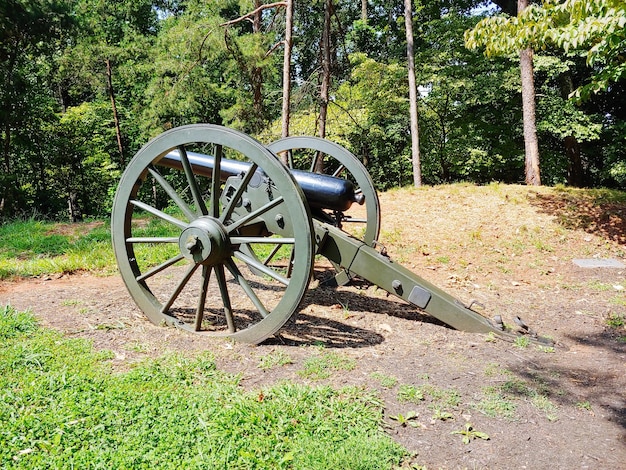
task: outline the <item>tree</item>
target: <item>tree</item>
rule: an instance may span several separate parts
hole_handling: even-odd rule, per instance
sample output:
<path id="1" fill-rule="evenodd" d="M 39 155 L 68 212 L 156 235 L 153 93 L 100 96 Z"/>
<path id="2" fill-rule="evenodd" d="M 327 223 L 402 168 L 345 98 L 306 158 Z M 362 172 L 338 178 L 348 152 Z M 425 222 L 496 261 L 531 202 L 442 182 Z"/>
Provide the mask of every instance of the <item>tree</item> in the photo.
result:
<path id="1" fill-rule="evenodd" d="M 291 85 L 291 63 L 293 40 L 292 41 L 293 25 L 293 0 L 287 0 L 286 3 L 284 50 L 283 69 L 283 77 L 282 84 L 283 88 L 282 111 L 282 117 L 281 136 L 284 138 L 289 136 L 290 107 Z M 286 159 L 286 153 L 283 158 Z"/>
<path id="2" fill-rule="evenodd" d="M 571 96 L 581 99 L 588 99 L 591 94 L 606 90 L 612 84 L 626 78 L 626 58 L 623 53 L 626 48 L 626 3 L 622 0 L 544 0 L 541 5 L 532 4 L 515 18 L 506 18 L 498 16 L 483 19 L 466 37 L 468 43 L 474 47 L 479 45 L 485 47 L 486 54 L 490 56 L 507 53 L 525 47 L 532 47 L 537 50 L 552 46 L 557 46 L 567 52 L 578 52 L 584 54 L 588 65 L 593 68 L 589 81 L 575 90 Z"/>
<path id="3" fill-rule="evenodd" d="M 525 178 L 526 184 L 533 185 L 541 185 L 539 147 L 536 126 L 535 93 L 533 57 L 533 48 L 527 47 L 520 51 L 520 65 L 521 83 L 524 137 L 525 149 Z M 518 4 L 517 9 L 519 13 L 523 12 L 528 6 L 528 0 L 518 0 Z"/>
<path id="4" fill-rule="evenodd" d="M 266 4 L 262 4 L 260 0 L 254 0 L 254 10 L 221 24 L 226 27 L 224 37 L 227 48 L 248 83 L 252 96 L 252 113 L 246 112 L 246 120 L 249 127 L 245 129 L 254 134 L 259 133 L 266 125 L 270 114 L 265 105 L 265 98 L 263 90 L 267 75 L 275 74 L 279 69 L 277 61 L 271 58 L 273 52 L 283 41 L 278 41 L 272 45 L 270 41 L 274 36 L 263 32 L 271 30 L 274 21 L 263 21 L 263 12 L 273 9 L 278 10 L 287 5 L 284 1 Z M 252 28 L 250 32 L 245 24 L 246 21 L 250 21 Z M 238 28 L 233 35 L 231 32 L 231 27 Z M 242 2 L 243 9 L 247 2 Z"/>
<path id="5" fill-rule="evenodd" d="M 420 23 L 420 46 L 416 59 L 421 64 L 419 68 L 419 80 L 425 92 L 420 98 L 420 148 L 423 178 L 430 184 L 463 180 L 483 183 L 493 181 L 518 182 L 524 168 L 524 156 L 521 108 L 519 96 L 520 78 L 518 63 L 502 58 L 486 60 L 482 52 L 466 49 L 462 34 L 477 23 L 480 18 L 453 10 L 435 19 Z"/>
<path id="6" fill-rule="evenodd" d="M 322 71 L 321 75 L 320 94 L 320 104 L 318 124 L 319 135 L 322 139 L 326 137 L 326 125 L 329 102 L 329 98 L 331 78 L 331 17 L 333 13 L 333 4 L 332 0 L 325 0 L 324 5 L 324 17 L 320 47 L 321 59 L 321 67 Z M 322 164 L 321 159 L 318 159 L 318 165 Z M 316 170 L 321 172 L 323 168 L 316 168 Z"/>
<path id="7" fill-rule="evenodd" d="M 418 187 L 422 185 L 419 138 L 418 109 L 417 96 L 417 89 L 415 73 L 415 60 L 413 42 L 413 30 L 412 23 L 413 19 L 412 0 L 404 0 L 405 10 L 405 20 L 407 47 L 408 69 L 409 102 L 410 112 L 410 119 L 411 149 L 414 185 Z"/>
<path id="8" fill-rule="evenodd" d="M 535 99 L 533 63 L 533 50 L 528 44 L 518 48 L 520 61 L 521 88 L 522 98 L 523 120 L 525 151 L 525 179 L 527 184 L 534 185 L 541 185 L 539 157 L 539 148 L 536 127 Z M 517 5 L 510 0 L 493 1 L 512 17 L 516 14 L 521 15 L 527 8 L 530 0 L 517 0 Z M 481 26 L 486 20 L 482 21 L 472 30 L 465 34 L 468 47 L 478 47 L 488 41 L 497 39 L 483 36 Z"/>
<path id="9" fill-rule="evenodd" d="M 17 209 L 20 196 L 19 173 L 15 160 L 18 154 L 14 151 L 16 141 L 20 139 L 21 130 L 33 115 L 33 106 L 45 108 L 48 115 L 50 108 L 49 98 L 38 84 L 47 81 L 50 70 L 44 58 L 48 59 L 52 56 L 57 42 L 73 26 L 66 1 L 56 1 L 34 0 L 27 2 L 15 0 L 7 0 L 0 5 L 0 134 L 2 145 L 0 184 L 0 215 L 11 214 Z M 24 134 L 24 139 L 27 143 L 31 139 Z"/>
<path id="10" fill-rule="evenodd" d="M 611 84 L 626 77 L 626 62 L 622 53 L 626 47 L 626 5 L 618 0 L 567 0 L 563 2 L 548 0 L 541 5 L 531 5 L 514 18 L 493 17 L 485 19 L 466 35 L 467 44 L 473 47 L 484 45 L 487 55 L 505 55 L 516 49 L 523 48 L 532 48 L 539 50 L 556 46 L 561 48 L 571 56 L 576 54 L 575 49 L 586 56 L 587 63 L 594 68 L 587 82 L 575 87 L 571 76 L 567 70 L 561 75 L 561 92 L 563 96 L 571 96 L 578 100 L 589 99 L 591 93 L 608 90 Z M 573 185 L 580 185 L 584 183 L 580 144 L 577 136 L 572 133 L 562 136 L 565 154 L 569 162 L 568 182 Z"/>

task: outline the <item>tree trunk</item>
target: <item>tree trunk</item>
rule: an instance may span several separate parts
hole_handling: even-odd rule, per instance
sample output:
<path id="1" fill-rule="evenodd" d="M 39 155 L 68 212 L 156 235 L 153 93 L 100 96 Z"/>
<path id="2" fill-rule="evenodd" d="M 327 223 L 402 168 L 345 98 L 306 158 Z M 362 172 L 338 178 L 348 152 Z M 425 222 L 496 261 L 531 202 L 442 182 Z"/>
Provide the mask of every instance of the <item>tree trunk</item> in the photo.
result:
<path id="1" fill-rule="evenodd" d="M 319 137 L 324 138 L 326 135 L 326 124 L 329 99 L 329 94 L 331 74 L 331 69 L 330 64 L 331 60 L 330 39 L 332 0 L 325 0 L 324 19 L 321 44 L 321 58 L 322 72 L 320 94 L 320 112 L 318 122 Z"/>
<path id="2" fill-rule="evenodd" d="M 361 0 L 361 19 L 363 22 L 367 22 L 368 16 L 367 12 L 368 10 L 368 1 L 366 0 Z"/>
<path id="3" fill-rule="evenodd" d="M 70 189 L 68 196 L 68 207 L 70 222 L 74 223 L 82 221 L 83 217 L 82 212 L 78 203 L 78 196 L 76 192 Z"/>
<path id="4" fill-rule="evenodd" d="M 0 198 L 0 215 L 2 215 L 10 204 L 8 200 L 10 199 L 10 186 L 8 177 L 11 173 L 10 149 L 11 141 L 11 126 L 8 114 L 5 118 L 3 146 L 3 169 L 4 177 L 2 194 Z"/>
<path id="5" fill-rule="evenodd" d="M 412 0 L 404 0 L 405 12 L 405 21 L 407 45 L 408 73 L 410 110 L 410 125 L 412 157 L 413 175 L 414 186 L 418 187 L 422 185 L 421 168 L 419 142 L 419 132 L 417 98 L 417 89 L 415 73 L 414 52 L 414 44 L 412 22 Z"/>
<path id="6" fill-rule="evenodd" d="M 567 136 L 564 140 L 565 151 L 568 159 L 568 184 L 575 187 L 584 187 L 584 174 L 580 149 L 580 146 L 575 136 Z"/>
<path id="7" fill-rule="evenodd" d="M 574 135 L 570 135 L 564 138 L 564 142 L 565 153 L 568 160 L 568 172 L 567 176 L 569 185 L 576 187 L 583 187 L 585 183 L 585 177 L 580 148 L 579 143 Z M 563 100 L 567 100 L 574 89 L 574 87 L 571 73 L 569 71 L 564 73 L 560 76 L 561 94 Z"/>
<path id="8" fill-rule="evenodd" d="M 534 83 L 533 52 L 531 47 L 520 51 L 520 67 L 522 94 L 523 118 L 523 126 L 525 149 L 525 180 L 528 185 L 541 185 L 538 141 L 536 129 L 535 94 Z M 518 0 L 518 13 L 523 11 L 528 5 L 528 0 Z"/>
<path id="9" fill-rule="evenodd" d="M 12 165 L 10 152 L 11 148 L 12 130 L 12 105 L 11 100 L 14 99 L 13 92 L 13 74 L 16 64 L 18 55 L 18 51 L 21 46 L 18 39 L 13 45 L 8 62 L 7 71 L 9 79 L 9 87 L 6 91 L 5 100 L 2 104 L 4 126 L 3 127 L 4 133 L 2 145 L 2 170 L 4 174 L 2 180 L 2 193 L 0 196 L 0 216 L 12 210 L 13 200 L 15 197 L 15 185 L 13 185 Z"/>
<path id="10" fill-rule="evenodd" d="M 293 0 L 286 0 L 285 39 L 283 69 L 283 84 L 282 107 L 282 117 L 281 135 L 284 139 L 289 136 L 290 112 L 291 73 L 290 73 L 292 49 L 293 15 Z M 288 164 L 288 156 L 287 152 L 282 152 L 279 157 L 284 164 Z"/>
<path id="11" fill-rule="evenodd" d="M 261 130 L 263 126 L 264 117 L 263 92 L 262 94 L 263 78 L 263 72 L 261 67 L 253 64 L 251 68 L 251 83 L 253 95 L 254 123 L 254 131 L 257 132 Z M 262 6 L 262 0 L 255 0 L 255 10 L 259 9 L 253 16 L 252 25 L 253 23 L 253 34 L 260 34 L 261 32 L 262 9 L 259 8 Z"/>
<path id="12" fill-rule="evenodd" d="M 322 73 L 320 93 L 320 110 L 318 122 L 318 130 L 320 138 L 325 138 L 326 134 L 326 125 L 329 101 L 329 94 L 331 78 L 331 30 L 332 0 L 325 0 L 324 21 L 321 44 L 321 55 Z M 316 163 L 316 168 L 313 170 L 322 174 L 324 164 L 323 159 L 319 154 Z"/>
<path id="13" fill-rule="evenodd" d="M 123 146 L 122 142 L 122 138 L 120 122 L 119 116 L 117 108 L 114 90 L 112 83 L 112 69 L 111 62 L 109 58 L 105 59 L 106 67 L 107 85 L 108 87 L 110 100 L 111 102 L 114 120 L 114 126 L 115 126 L 118 149 L 120 156 L 120 166 L 122 169 L 125 165 L 125 159 Z"/>

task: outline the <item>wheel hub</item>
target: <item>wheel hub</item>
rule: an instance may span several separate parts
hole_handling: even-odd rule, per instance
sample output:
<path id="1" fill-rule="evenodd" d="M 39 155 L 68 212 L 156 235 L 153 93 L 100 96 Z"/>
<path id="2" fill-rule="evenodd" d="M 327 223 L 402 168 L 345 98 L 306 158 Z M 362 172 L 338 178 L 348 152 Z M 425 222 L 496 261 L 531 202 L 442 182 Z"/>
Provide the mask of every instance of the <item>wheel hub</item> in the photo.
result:
<path id="1" fill-rule="evenodd" d="M 182 255 L 186 258 L 198 264 L 213 265 L 218 263 L 228 257 L 230 253 L 228 239 L 224 226 L 216 218 L 205 216 L 192 221 L 190 225 L 182 232 L 179 238 L 179 248 Z"/>

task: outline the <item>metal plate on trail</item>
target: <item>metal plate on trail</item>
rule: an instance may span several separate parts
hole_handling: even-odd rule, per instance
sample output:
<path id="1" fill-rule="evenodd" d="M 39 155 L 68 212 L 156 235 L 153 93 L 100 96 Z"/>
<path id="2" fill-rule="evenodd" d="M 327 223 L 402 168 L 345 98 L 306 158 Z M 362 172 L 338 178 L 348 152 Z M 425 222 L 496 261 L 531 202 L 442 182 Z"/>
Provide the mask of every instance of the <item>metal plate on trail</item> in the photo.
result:
<path id="1" fill-rule="evenodd" d="M 573 259 L 573 263 L 578 266 L 584 268 L 626 268 L 626 265 L 618 260 L 614 259 Z"/>
<path id="2" fill-rule="evenodd" d="M 431 297 L 431 293 L 425 289 L 419 286 L 414 286 L 410 294 L 409 295 L 408 300 L 413 304 L 422 309 L 426 307 Z"/>

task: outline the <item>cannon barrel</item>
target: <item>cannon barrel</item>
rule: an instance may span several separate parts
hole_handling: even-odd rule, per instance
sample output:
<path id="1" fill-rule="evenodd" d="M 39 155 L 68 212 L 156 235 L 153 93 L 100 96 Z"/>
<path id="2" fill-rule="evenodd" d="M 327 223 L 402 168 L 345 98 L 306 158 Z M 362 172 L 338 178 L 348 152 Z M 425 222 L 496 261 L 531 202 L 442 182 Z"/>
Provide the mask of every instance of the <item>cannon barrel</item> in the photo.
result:
<path id="1" fill-rule="evenodd" d="M 309 204 L 313 208 L 329 209 L 336 211 L 344 211 L 350 208 L 353 203 L 364 204 L 364 196 L 355 192 L 354 184 L 348 180 L 332 176 L 293 169 L 289 170 L 302 190 Z M 207 177 L 212 175 L 215 160 L 213 156 L 194 152 L 187 152 L 188 159 L 195 173 Z M 250 163 L 224 158 L 220 162 L 220 180 L 225 181 L 230 177 L 245 174 L 251 167 Z M 173 168 L 182 169 L 182 162 L 178 151 L 171 151 L 164 156 L 157 165 Z M 262 170 L 256 171 L 262 176 Z"/>

